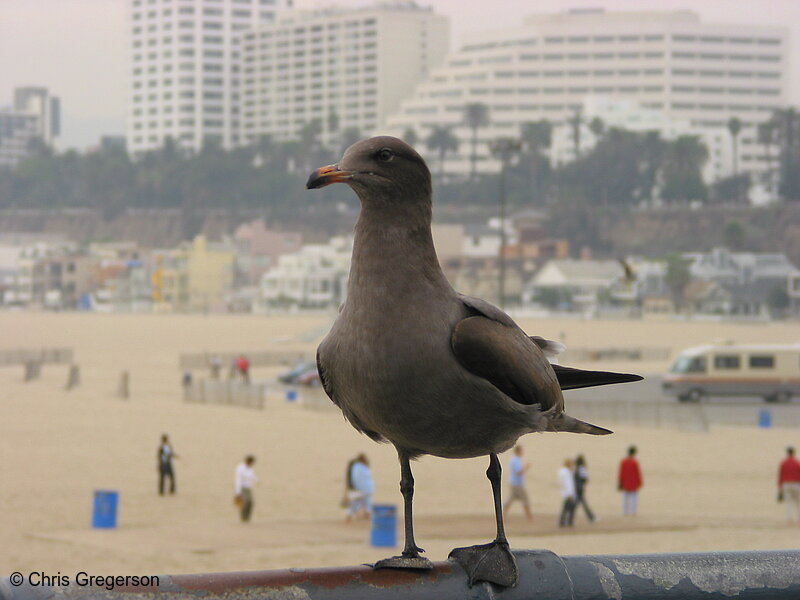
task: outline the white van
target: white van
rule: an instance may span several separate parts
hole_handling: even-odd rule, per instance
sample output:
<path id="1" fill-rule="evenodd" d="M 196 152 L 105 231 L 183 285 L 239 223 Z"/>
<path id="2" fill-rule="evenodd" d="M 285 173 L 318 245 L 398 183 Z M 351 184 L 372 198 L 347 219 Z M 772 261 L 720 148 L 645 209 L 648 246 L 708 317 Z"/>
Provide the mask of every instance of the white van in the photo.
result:
<path id="1" fill-rule="evenodd" d="M 709 396 L 758 396 L 769 402 L 788 402 L 795 395 L 800 396 L 800 344 L 785 345 L 769 344 L 742 344 L 726 343 L 694 347 L 681 352 L 663 379 L 662 387 L 666 393 L 676 396 L 678 400 L 685 402 L 698 402 Z"/>

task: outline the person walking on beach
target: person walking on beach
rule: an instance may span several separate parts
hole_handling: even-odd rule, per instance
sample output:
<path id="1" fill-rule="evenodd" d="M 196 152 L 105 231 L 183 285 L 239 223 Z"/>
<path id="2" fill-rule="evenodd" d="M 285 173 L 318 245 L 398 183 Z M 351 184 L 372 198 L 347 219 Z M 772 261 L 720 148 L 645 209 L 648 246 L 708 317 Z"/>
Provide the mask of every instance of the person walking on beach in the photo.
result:
<path id="1" fill-rule="evenodd" d="M 235 472 L 235 503 L 239 508 L 242 522 L 248 522 L 250 519 L 254 502 L 252 489 L 258 480 L 253 468 L 256 458 L 252 455 L 247 455 L 243 462 L 238 465 Z"/>
<path id="2" fill-rule="evenodd" d="M 172 459 L 177 457 L 172 448 L 167 434 L 163 434 L 161 438 L 161 443 L 158 449 L 158 462 L 159 482 L 158 489 L 159 495 L 164 495 L 165 481 L 168 476 L 170 482 L 169 493 L 174 494 L 176 489 L 174 472 L 172 464 Z"/>
<path id="3" fill-rule="evenodd" d="M 249 384 L 250 380 L 249 372 L 250 364 L 248 358 L 244 355 L 240 355 L 235 362 L 236 369 L 238 374 L 242 380 L 245 384 Z"/>
<path id="4" fill-rule="evenodd" d="M 529 504 L 528 495 L 524 485 L 524 477 L 526 472 L 529 468 L 531 464 L 522 462 L 523 448 L 520 444 L 514 447 L 514 453 L 509 462 L 509 473 L 510 495 L 503 508 L 504 517 L 513 502 L 518 500 L 522 503 L 527 519 L 532 521 L 533 517 Z"/>
<path id="5" fill-rule="evenodd" d="M 558 473 L 559 486 L 562 502 L 562 506 L 559 521 L 559 527 L 573 526 L 576 497 L 575 485 L 573 468 L 574 464 L 573 460 L 567 458 Z"/>
<path id="6" fill-rule="evenodd" d="M 218 355 L 214 355 L 209 358 L 208 362 L 210 371 L 210 375 L 211 379 L 219 380 L 223 364 L 222 358 Z"/>
<path id="7" fill-rule="evenodd" d="M 618 477 L 618 490 L 623 493 L 623 516 L 635 516 L 637 512 L 638 498 L 638 493 L 643 484 L 643 480 L 638 462 L 635 457 L 637 453 L 637 446 L 629 446 L 627 457 L 620 461 Z"/>
<path id="8" fill-rule="evenodd" d="M 786 451 L 786 457 L 780 464 L 778 478 L 778 500 L 786 503 L 786 507 L 787 519 L 790 524 L 800 524 L 800 462 L 795 457 L 795 451 L 794 447 L 788 447 Z"/>
<path id="9" fill-rule="evenodd" d="M 586 486 L 589 480 L 589 477 L 585 459 L 583 455 L 579 455 L 576 459 L 574 476 L 576 496 L 576 508 L 582 505 L 590 522 L 595 521 L 595 516 L 589 506 L 585 496 Z"/>
<path id="10" fill-rule="evenodd" d="M 366 519 L 371 518 L 372 508 L 372 496 L 374 492 L 374 481 L 367 456 L 363 452 L 349 463 L 347 477 L 347 495 L 349 502 L 345 522 L 349 523 L 354 517 Z"/>

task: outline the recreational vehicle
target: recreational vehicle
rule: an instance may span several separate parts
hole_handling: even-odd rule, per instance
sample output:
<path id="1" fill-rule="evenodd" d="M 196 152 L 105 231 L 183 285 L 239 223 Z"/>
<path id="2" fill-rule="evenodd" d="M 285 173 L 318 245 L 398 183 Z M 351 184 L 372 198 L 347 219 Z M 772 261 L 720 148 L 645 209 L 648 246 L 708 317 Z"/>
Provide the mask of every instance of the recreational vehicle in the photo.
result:
<path id="1" fill-rule="evenodd" d="M 685 402 L 698 402 L 711 396 L 735 396 L 760 397 L 769 402 L 788 402 L 794 396 L 800 396 L 800 344 L 785 345 L 767 344 L 742 344 L 727 343 L 694 347 L 681 352 L 663 379 L 662 387 L 666 393 L 676 396 L 678 400 Z"/>

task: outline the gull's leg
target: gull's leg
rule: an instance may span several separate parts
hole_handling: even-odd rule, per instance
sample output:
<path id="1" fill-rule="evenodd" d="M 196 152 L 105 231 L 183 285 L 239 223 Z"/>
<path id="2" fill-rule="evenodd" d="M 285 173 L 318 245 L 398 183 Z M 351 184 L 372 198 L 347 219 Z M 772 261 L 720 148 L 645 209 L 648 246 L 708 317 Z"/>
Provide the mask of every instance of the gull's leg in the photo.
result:
<path id="1" fill-rule="evenodd" d="M 510 550 L 504 529 L 501 496 L 501 482 L 502 468 L 496 454 L 490 453 L 490 464 L 486 474 L 492 486 L 497 532 L 495 540 L 489 544 L 453 549 L 448 557 L 459 563 L 467 573 L 470 579 L 470 586 L 479 581 L 486 581 L 508 587 L 516 585 L 518 574 L 516 562 L 514 557 Z"/>
<path id="2" fill-rule="evenodd" d="M 505 534 L 502 507 L 501 494 L 501 484 L 502 468 L 499 460 L 496 454 L 492 453 L 490 456 L 490 464 L 486 473 L 487 477 L 490 481 L 492 488 L 497 532 L 495 542 L 499 544 L 509 545 Z"/>
<path id="3" fill-rule="evenodd" d="M 400 488 L 404 501 L 404 536 L 405 540 L 402 555 L 384 559 L 375 563 L 374 568 L 397 568 L 420 569 L 432 569 L 433 565 L 429 559 L 420 556 L 420 552 L 425 552 L 415 544 L 413 526 L 413 501 L 414 481 L 408 456 L 398 449 L 398 454 L 401 467 L 401 477 Z"/>

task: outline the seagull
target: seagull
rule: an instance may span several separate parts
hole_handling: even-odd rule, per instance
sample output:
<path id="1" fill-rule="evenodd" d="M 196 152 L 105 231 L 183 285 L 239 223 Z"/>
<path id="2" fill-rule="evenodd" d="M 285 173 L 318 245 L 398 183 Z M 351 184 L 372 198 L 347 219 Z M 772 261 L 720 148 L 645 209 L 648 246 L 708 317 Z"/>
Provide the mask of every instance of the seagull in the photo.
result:
<path id="1" fill-rule="evenodd" d="M 412 511 L 414 484 L 410 461 L 424 455 L 453 459 L 489 456 L 487 475 L 492 487 L 497 533 L 494 542 L 453 550 L 448 557 L 460 564 L 469 575 L 469 585 L 483 580 L 503 586 L 515 586 L 518 577 L 517 566 L 504 531 L 501 498 L 501 466 L 497 455 L 513 446 L 519 437 L 531 432 L 558 431 L 603 435 L 611 431 L 579 420 L 564 413 L 563 389 L 640 380 L 638 375 L 578 370 L 549 363 L 547 356 L 562 350 L 561 344 L 526 334 L 506 313 L 486 301 L 457 293 L 445 277 L 437 258 L 431 234 L 432 196 L 431 174 L 425 162 L 413 148 L 395 137 L 381 136 L 363 140 L 348 148 L 339 163 L 319 168 L 308 178 L 308 190 L 340 182 L 348 184 L 360 199 L 361 208 L 354 232 L 354 245 L 346 300 L 328 334 L 318 346 L 317 365 L 325 392 L 355 428 L 376 441 L 392 443 L 397 450 L 401 473 L 400 489 L 404 502 L 404 548 L 401 555 L 378 561 L 373 568 L 431 569 L 432 565 L 415 542 Z"/>

